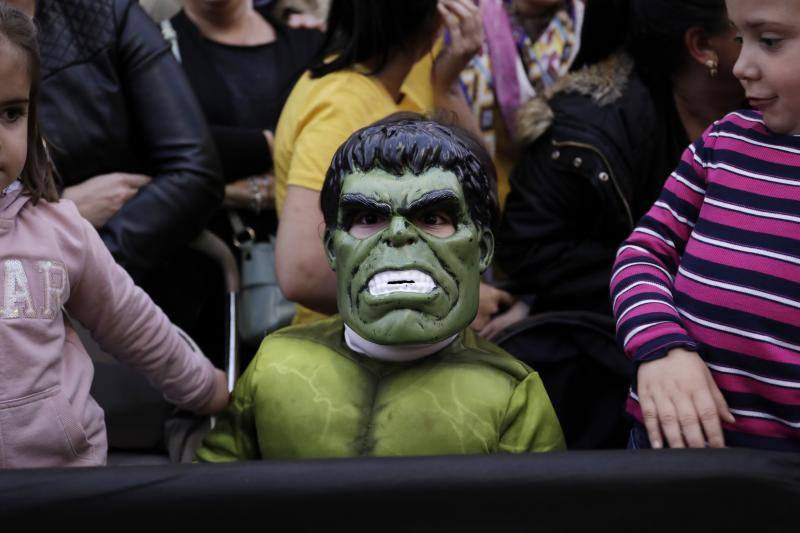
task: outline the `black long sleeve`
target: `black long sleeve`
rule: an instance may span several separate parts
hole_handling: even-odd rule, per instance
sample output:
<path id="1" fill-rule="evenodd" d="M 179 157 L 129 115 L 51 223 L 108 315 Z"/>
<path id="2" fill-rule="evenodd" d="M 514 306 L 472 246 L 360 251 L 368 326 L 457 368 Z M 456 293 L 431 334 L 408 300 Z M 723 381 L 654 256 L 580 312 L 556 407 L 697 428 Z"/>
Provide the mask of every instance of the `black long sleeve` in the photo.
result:
<path id="1" fill-rule="evenodd" d="M 224 190 L 219 163 L 208 126 L 189 84 L 157 27 L 134 0 L 37 0 L 37 16 L 42 62 L 42 83 L 40 99 L 40 121 L 63 187 L 78 185 L 93 177 L 116 172 L 147 174 L 153 180 L 121 208 L 98 232 L 117 261 L 139 282 L 147 272 L 157 268 L 201 231 L 221 202 Z"/>
<path id="2" fill-rule="evenodd" d="M 617 243 L 610 242 L 602 227 L 607 209 L 601 196 L 585 176 L 571 168 L 572 160 L 565 154 L 566 165 L 555 164 L 552 157 L 553 149 L 549 138 L 543 138 L 525 150 L 511 178 L 511 192 L 508 196 L 500 229 L 495 257 L 514 285 L 512 289 L 522 294 L 534 294 L 538 305 L 544 306 L 542 310 L 583 309 L 608 313 L 608 281 Z M 581 153 L 583 159 L 591 156 Z"/>
<path id="3" fill-rule="evenodd" d="M 218 151 L 226 182 L 231 182 L 254 175 L 266 173 L 272 169 L 273 161 L 263 131 L 256 128 L 211 125 L 211 132 Z"/>
<path id="4" fill-rule="evenodd" d="M 203 229 L 211 215 L 220 204 L 224 193 L 220 170 L 209 130 L 204 120 L 202 112 L 180 67 L 170 52 L 158 29 L 136 3 L 117 1 L 115 5 L 120 23 L 117 44 L 120 74 L 128 104 L 127 113 L 134 118 L 142 144 L 141 151 L 153 180 L 123 207 L 99 232 L 117 261 L 135 277 L 158 266 L 178 248 L 186 244 Z"/>

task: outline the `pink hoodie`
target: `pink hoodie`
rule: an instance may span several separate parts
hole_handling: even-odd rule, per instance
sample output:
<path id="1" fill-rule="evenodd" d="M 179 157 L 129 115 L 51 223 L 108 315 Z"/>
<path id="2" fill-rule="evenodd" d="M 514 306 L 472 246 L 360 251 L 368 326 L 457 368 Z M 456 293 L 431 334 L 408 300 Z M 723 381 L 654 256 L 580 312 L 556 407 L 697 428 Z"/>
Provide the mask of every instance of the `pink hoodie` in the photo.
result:
<path id="1" fill-rule="evenodd" d="M 90 396 L 94 366 L 64 312 L 85 326 L 104 350 L 143 373 L 165 392 L 166 399 L 188 409 L 199 409 L 211 396 L 214 383 L 213 366 L 201 354 L 193 352 L 164 314 L 115 262 L 94 229 L 81 217 L 72 201 L 53 203 L 42 201 L 35 205 L 17 188 L 0 197 L 0 467 L 84 466 L 105 464 L 107 452 L 107 442 L 103 411 Z"/>

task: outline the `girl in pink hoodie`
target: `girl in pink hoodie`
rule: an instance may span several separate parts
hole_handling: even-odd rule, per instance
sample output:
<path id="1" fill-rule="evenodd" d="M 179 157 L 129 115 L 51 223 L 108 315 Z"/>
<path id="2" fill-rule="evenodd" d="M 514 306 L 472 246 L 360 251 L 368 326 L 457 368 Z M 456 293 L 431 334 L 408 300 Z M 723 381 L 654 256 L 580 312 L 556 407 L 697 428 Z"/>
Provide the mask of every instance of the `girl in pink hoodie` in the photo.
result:
<path id="1" fill-rule="evenodd" d="M 89 329 L 102 348 L 139 370 L 162 389 L 169 401 L 202 414 L 217 412 L 227 404 L 228 396 L 224 375 L 190 347 L 163 313 L 114 261 L 92 226 L 82 218 L 73 203 L 58 199 L 36 118 L 39 70 L 39 60 L 35 28 L 26 16 L 0 1 L 0 213 L 0 467 L 74 466 L 103 465 L 106 459 L 107 443 L 103 411 L 89 395 L 94 366 L 69 322 L 71 317 Z"/>

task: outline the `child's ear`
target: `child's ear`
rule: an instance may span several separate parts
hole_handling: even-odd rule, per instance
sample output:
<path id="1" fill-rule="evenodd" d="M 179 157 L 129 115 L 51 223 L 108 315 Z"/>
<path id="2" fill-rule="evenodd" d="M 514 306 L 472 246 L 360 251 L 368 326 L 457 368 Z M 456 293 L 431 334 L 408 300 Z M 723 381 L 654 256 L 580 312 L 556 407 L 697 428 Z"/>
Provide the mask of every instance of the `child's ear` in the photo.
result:
<path id="1" fill-rule="evenodd" d="M 481 275 L 489 267 L 492 261 L 493 257 L 495 241 L 492 231 L 484 228 L 480 228 L 480 243 L 479 241 L 480 255 L 479 263 Z"/>
<path id="2" fill-rule="evenodd" d="M 326 228 L 323 238 L 323 242 L 326 255 L 329 264 L 331 268 L 335 273 L 336 269 L 336 257 L 334 249 L 334 231 Z"/>

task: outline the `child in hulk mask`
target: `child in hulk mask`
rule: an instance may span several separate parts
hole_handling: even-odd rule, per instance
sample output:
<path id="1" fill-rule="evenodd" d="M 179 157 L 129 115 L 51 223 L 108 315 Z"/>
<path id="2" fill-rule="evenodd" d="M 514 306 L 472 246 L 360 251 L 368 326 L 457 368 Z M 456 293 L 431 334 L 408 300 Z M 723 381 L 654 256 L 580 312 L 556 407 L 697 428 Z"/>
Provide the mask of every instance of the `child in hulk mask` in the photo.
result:
<path id="1" fill-rule="evenodd" d="M 233 393 L 233 399 L 198 453 L 202 461 L 226 461 L 265 458 L 307 458 L 488 453 L 563 450 L 562 432 L 539 376 L 527 366 L 467 329 L 477 312 L 480 274 L 490 264 L 494 242 L 491 228 L 498 211 L 493 180 L 482 161 L 491 161 L 478 144 L 435 122 L 407 114 L 389 118 L 354 133 L 335 154 L 320 196 L 326 227 L 324 242 L 331 266 L 337 273 L 339 315 L 318 323 L 287 328 L 267 337 Z"/>

